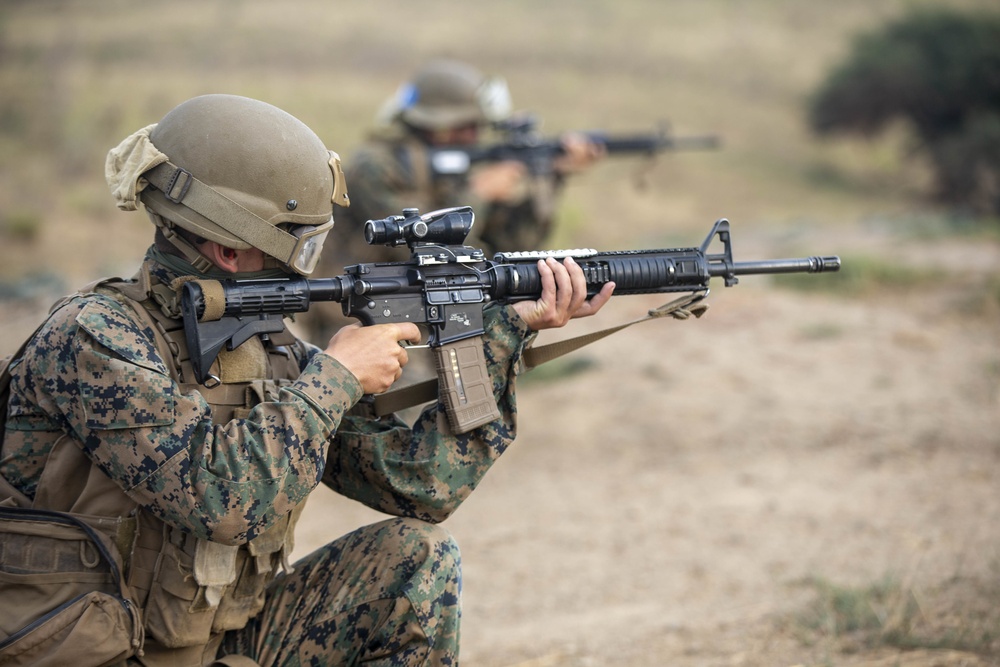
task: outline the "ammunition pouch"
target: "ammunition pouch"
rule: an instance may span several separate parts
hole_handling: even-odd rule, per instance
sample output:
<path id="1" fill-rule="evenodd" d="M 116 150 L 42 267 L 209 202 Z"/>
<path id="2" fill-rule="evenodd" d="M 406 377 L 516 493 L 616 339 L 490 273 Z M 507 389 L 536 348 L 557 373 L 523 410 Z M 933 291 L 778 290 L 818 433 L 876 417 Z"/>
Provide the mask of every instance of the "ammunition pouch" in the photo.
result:
<path id="1" fill-rule="evenodd" d="M 177 648 L 207 644 L 214 637 L 226 631 L 241 628 L 263 609 L 267 587 L 290 550 L 289 534 L 299 513 L 294 512 L 245 546 L 230 546 L 198 539 L 178 529 L 168 527 L 153 568 L 151 587 L 145 603 L 146 631 L 163 646 Z M 137 567 L 144 570 L 146 563 L 136 562 Z"/>
<path id="2" fill-rule="evenodd" d="M 122 560 L 114 538 L 105 533 L 121 527 L 118 522 L 95 518 L 92 525 L 83 517 L 60 512 L 13 507 L 0 507 L 0 630 L 0 663 L 7 665 L 63 665 L 72 664 L 105 665 L 121 662 L 142 649 L 142 629 L 137 608 L 133 603 L 122 576 Z"/>

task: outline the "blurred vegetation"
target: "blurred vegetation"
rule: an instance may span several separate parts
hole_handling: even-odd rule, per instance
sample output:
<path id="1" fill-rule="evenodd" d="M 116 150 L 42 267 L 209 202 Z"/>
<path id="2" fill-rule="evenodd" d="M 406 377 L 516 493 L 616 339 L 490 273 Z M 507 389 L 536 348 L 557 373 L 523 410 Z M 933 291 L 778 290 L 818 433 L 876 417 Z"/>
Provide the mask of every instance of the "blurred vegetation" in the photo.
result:
<path id="1" fill-rule="evenodd" d="M 870 648 L 885 634 L 889 640 L 897 639 L 904 628 L 911 626 L 919 611 L 919 607 L 912 592 L 903 589 L 895 579 L 888 578 L 863 587 L 853 587 L 838 585 L 821 578 L 815 578 L 810 583 L 816 594 L 815 599 L 799 620 L 805 628 L 830 634 L 835 637 L 854 636 L 856 640 Z M 890 617 L 894 620 L 891 627 L 886 624 Z"/>
<path id="2" fill-rule="evenodd" d="M 831 294 L 851 298 L 891 297 L 909 293 L 917 293 L 935 288 L 958 289 L 950 300 L 948 309 L 963 317 L 996 317 L 1000 312 L 1000 273 L 975 271 L 963 272 L 960 267 L 947 268 L 943 262 L 932 266 L 913 266 L 881 256 L 867 255 L 847 255 L 842 257 L 842 267 L 837 273 L 823 274 L 822 279 L 806 274 L 785 274 L 773 276 L 771 280 L 777 286 L 802 292 Z M 833 332 L 812 331 L 804 335 L 810 338 L 822 338 Z"/>
<path id="3" fill-rule="evenodd" d="M 871 295 L 888 290 L 907 290 L 930 286 L 946 278 L 936 269 L 912 267 L 876 256 L 841 256 L 842 266 L 836 273 L 824 274 L 822 280 L 808 274 L 785 274 L 774 276 L 772 280 L 780 286 L 805 292 L 820 292 L 841 294 L 847 296 Z"/>
<path id="4" fill-rule="evenodd" d="M 813 578 L 806 583 L 815 593 L 813 600 L 793 619 L 799 638 L 806 644 L 834 643 L 839 651 L 850 653 L 885 646 L 908 650 L 917 649 L 953 649 L 994 656 L 1000 648 L 1000 612 L 995 604 L 995 595 L 1000 591 L 997 580 L 972 581 L 955 577 L 927 591 L 907 586 L 896 577 L 888 576 L 868 585 L 854 586 L 841 585 L 820 577 Z"/>
<path id="5" fill-rule="evenodd" d="M 535 384 L 541 384 L 557 382 L 594 369 L 598 364 L 593 358 L 577 353 L 563 358 L 559 358 L 531 369 L 522 375 L 520 380 L 524 385 Z"/>
<path id="6" fill-rule="evenodd" d="M 5 238 L 15 241 L 34 241 L 40 234 L 42 222 L 41 216 L 35 211 L 12 210 L 4 214 L 0 222 L 0 232 Z"/>
<path id="7" fill-rule="evenodd" d="M 995 317 L 1000 314 L 1000 272 L 993 263 L 968 251 L 975 246 L 996 247 L 1000 240 L 1000 225 L 983 226 L 982 221 L 995 219 L 961 215 L 920 213 L 898 217 L 876 217 L 868 222 L 885 233 L 881 243 L 872 242 L 870 250 L 862 247 L 840 253 L 841 269 L 835 273 L 824 273 L 820 278 L 809 274 L 780 274 L 768 278 L 777 287 L 808 293 L 821 293 L 853 298 L 895 298 L 907 294 L 920 294 L 935 289 L 948 296 L 948 309 L 962 316 Z M 781 255 L 802 256 L 810 254 L 796 242 L 782 250 Z M 911 252 L 922 245 L 923 251 Z"/>
<path id="8" fill-rule="evenodd" d="M 854 133 L 872 137 L 895 121 L 904 120 L 913 133 L 914 151 L 927 155 L 933 168 L 934 194 L 943 202 L 981 214 L 1000 213 L 1000 11 L 962 11 L 950 8 L 921 8 L 876 29 L 858 35 L 848 56 L 831 71 L 812 96 L 808 111 L 811 128 L 822 135 Z"/>

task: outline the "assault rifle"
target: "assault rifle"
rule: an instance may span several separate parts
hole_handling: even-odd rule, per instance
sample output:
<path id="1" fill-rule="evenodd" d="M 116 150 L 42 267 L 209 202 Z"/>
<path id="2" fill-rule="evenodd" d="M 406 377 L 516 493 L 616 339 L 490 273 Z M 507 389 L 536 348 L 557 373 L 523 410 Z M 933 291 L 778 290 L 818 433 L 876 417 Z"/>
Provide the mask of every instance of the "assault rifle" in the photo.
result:
<path id="1" fill-rule="evenodd" d="M 524 163 L 533 176 L 543 176 L 553 173 L 553 160 L 565 152 L 560 137 L 545 138 L 537 132 L 537 122 L 532 115 L 503 122 L 496 125 L 504 134 L 504 140 L 499 143 L 482 146 L 449 146 L 432 148 L 429 153 L 431 173 L 436 177 L 464 175 L 475 163 L 516 160 Z M 720 142 L 716 135 L 674 136 L 662 127 L 657 132 L 620 135 L 613 135 L 603 131 L 585 131 L 580 133 L 592 142 L 602 145 L 608 155 L 641 155 L 654 156 L 666 150 L 707 150 L 717 148 Z"/>
<path id="2" fill-rule="evenodd" d="M 308 310 L 313 303 L 323 301 L 341 302 L 344 314 L 358 319 L 365 325 L 411 321 L 426 329 L 428 345 L 435 353 L 442 402 L 455 433 L 465 432 L 499 417 L 480 339 L 484 332 L 483 309 L 488 304 L 535 300 L 541 296 L 541 280 L 537 265 L 538 259 L 572 257 L 583 268 L 589 296 L 597 294 L 605 283 L 615 281 L 615 295 L 691 292 L 693 303 L 706 297 L 711 278 L 722 278 L 726 286 L 736 285 L 740 275 L 838 271 L 841 260 L 835 256 L 741 262 L 733 261 L 729 220 L 718 219 L 701 247 L 603 252 L 588 250 L 499 253 L 487 261 L 483 251 L 463 244 L 475 220 L 471 207 L 456 207 L 420 215 L 418 209 L 404 209 L 402 215 L 367 221 L 364 232 L 368 244 L 408 245 L 412 257 L 403 262 L 363 263 L 347 267 L 343 276 L 314 279 L 195 280 L 183 283 L 181 302 L 186 339 L 197 381 L 210 386 L 219 380 L 210 373 L 212 365 L 222 348 L 234 349 L 253 336 L 282 332 L 284 316 Z M 717 237 L 722 251 L 710 254 L 709 247 Z"/>

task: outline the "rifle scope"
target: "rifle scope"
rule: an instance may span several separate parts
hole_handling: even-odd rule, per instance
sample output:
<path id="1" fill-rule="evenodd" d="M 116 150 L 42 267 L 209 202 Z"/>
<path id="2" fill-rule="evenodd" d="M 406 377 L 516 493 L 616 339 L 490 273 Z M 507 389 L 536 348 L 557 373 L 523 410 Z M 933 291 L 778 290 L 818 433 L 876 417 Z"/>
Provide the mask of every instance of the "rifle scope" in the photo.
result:
<path id="1" fill-rule="evenodd" d="M 417 244 L 442 245 L 459 245 L 463 244 L 474 223 L 474 213 L 469 206 L 461 206 L 432 212 L 421 216 L 418 209 L 412 208 L 403 209 L 403 215 L 376 220 L 369 220 L 365 223 L 364 232 L 366 242 L 370 245 L 384 245 L 393 247 L 405 244 L 411 247 Z"/>

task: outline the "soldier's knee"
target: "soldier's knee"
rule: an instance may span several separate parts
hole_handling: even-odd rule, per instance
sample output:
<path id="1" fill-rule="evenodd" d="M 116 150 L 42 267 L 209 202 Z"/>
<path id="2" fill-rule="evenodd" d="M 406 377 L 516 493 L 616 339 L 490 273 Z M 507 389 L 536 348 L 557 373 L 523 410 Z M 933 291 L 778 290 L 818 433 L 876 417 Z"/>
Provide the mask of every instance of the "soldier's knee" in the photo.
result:
<path id="1" fill-rule="evenodd" d="M 411 558 L 418 562 L 423 561 L 435 562 L 437 568 L 456 571 L 460 569 L 461 559 L 459 547 L 450 532 L 439 524 L 434 524 L 417 519 L 409 518 L 401 518 L 396 520 L 399 526 L 398 533 Z"/>

